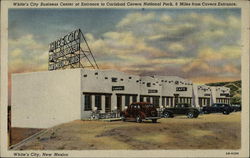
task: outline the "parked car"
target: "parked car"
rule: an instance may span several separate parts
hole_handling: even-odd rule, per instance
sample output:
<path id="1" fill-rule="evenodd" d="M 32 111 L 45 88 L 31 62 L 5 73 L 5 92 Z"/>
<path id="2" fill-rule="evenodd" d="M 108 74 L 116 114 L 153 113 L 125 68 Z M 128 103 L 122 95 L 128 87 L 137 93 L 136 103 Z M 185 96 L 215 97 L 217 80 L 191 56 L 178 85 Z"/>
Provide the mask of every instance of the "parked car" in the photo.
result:
<path id="1" fill-rule="evenodd" d="M 233 108 L 229 105 L 224 103 L 215 103 L 210 106 L 206 106 L 202 108 L 202 112 L 205 114 L 214 113 L 222 113 L 226 115 L 231 114 L 229 113 L 233 112 Z"/>
<path id="2" fill-rule="evenodd" d="M 139 123 L 140 123 L 144 120 L 152 120 L 153 123 L 156 123 L 158 119 L 162 118 L 158 115 L 158 112 L 156 108 L 153 104 L 146 102 L 137 102 L 133 103 L 126 107 L 128 108 L 126 109 L 120 113 L 120 115 L 123 121 L 135 121 Z"/>
<path id="3" fill-rule="evenodd" d="M 241 111 L 241 105 L 239 104 L 234 104 L 230 106 L 234 109 L 232 110 L 236 112 L 238 111 Z"/>
<path id="4" fill-rule="evenodd" d="M 199 111 L 197 108 L 191 107 L 191 105 L 187 103 L 179 103 L 177 104 L 173 107 L 165 108 L 162 113 L 162 117 L 167 118 L 171 118 L 175 116 L 176 115 L 185 115 L 189 118 L 196 118 L 198 117 L 200 112 Z"/>

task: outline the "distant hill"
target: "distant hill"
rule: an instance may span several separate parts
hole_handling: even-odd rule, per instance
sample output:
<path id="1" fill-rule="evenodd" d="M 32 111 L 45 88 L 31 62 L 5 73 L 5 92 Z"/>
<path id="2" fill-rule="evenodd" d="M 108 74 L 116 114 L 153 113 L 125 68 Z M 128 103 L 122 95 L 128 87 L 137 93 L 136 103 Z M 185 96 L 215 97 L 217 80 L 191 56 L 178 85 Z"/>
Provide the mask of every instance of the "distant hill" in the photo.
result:
<path id="1" fill-rule="evenodd" d="M 231 99 L 231 104 L 241 104 L 241 80 L 237 80 L 239 81 L 225 82 L 209 83 L 205 85 L 212 86 L 224 86 L 230 88 L 230 93 L 232 98 Z"/>

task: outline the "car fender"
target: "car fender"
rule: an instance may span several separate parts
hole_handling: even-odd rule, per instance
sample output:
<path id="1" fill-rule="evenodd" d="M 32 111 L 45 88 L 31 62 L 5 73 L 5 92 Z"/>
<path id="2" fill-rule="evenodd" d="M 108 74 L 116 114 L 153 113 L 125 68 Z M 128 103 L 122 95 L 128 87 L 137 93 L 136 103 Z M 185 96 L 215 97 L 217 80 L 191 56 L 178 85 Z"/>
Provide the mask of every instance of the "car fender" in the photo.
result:
<path id="1" fill-rule="evenodd" d="M 163 114 L 167 112 L 170 112 L 168 113 L 173 114 L 173 111 L 166 109 L 163 111 Z"/>
<path id="2" fill-rule="evenodd" d="M 194 109 L 190 109 L 192 110 L 189 110 L 185 113 L 188 114 L 189 112 L 193 112 L 195 114 L 199 114 L 199 111 Z"/>
<path id="3" fill-rule="evenodd" d="M 142 119 L 145 119 L 146 118 L 146 114 L 144 112 L 140 112 L 139 114 Z"/>
<path id="4" fill-rule="evenodd" d="M 120 114 L 121 117 L 122 115 L 125 116 L 125 112 L 123 111 L 121 111 Z"/>

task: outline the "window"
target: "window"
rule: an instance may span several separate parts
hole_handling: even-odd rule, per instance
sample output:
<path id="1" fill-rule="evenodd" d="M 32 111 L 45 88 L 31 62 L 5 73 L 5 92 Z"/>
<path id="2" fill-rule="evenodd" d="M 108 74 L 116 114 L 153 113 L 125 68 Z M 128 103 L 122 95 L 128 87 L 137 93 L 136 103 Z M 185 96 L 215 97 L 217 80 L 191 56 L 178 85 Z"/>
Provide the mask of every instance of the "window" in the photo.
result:
<path id="1" fill-rule="evenodd" d="M 117 78 L 113 77 L 111 78 L 112 82 L 117 82 Z"/>
<path id="2" fill-rule="evenodd" d="M 211 105 L 210 104 L 210 99 L 207 99 L 207 106 Z"/>
<path id="3" fill-rule="evenodd" d="M 163 97 L 162 98 L 162 106 L 165 106 L 165 99 L 167 98 Z"/>
<path id="4" fill-rule="evenodd" d="M 95 107 L 97 107 L 97 110 L 102 110 L 101 103 L 102 105 L 101 100 L 101 95 L 96 95 L 95 98 Z"/>
<path id="5" fill-rule="evenodd" d="M 87 77 L 86 73 L 84 76 L 85 77 Z"/>
<path id="6" fill-rule="evenodd" d="M 170 98 L 170 104 L 172 108 L 173 105 L 173 97 Z"/>
<path id="7" fill-rule="evenodd" d="M 143 102 L 143 98 L 144 97 L 140 96 L 140 102 Z"/>
<path id="8" fill-rule="evenodd" d="M 170 98 L 168 97 L 166 97 L 166 105 L 169 106 L 171 104 L 169 102 Z"/>
<path id="9" fill-rule="evenodd" d="M 147 87 L 151 87 L 151 83 L 148 82 L 147 85 Z"/>
<path id="10" fill-rule="evenodd" d="M 153 105 L 155 105 L 158 109 L 159 105 L 159 97 L 153 97 Z"/>
<path id="11" fill-rule="evenodd" d="M 85 100 L 84 98 L 85 103 L 84 106 L 85 104 L 84 109 L 85 111 L 89 111 L 92 110 L 91 96 L 92 95 L 86 94 L 85 95 Z"/>
<path id="12" fill-rule="evenodd" d="M 137 96 L 133 95 L 132 98 L 132 102 L 137 102 Z"/>
<path id="13" fill-rule="evenodd" d="M 128 106 L 130 103 L 130 96 L 129 95 L 125 95 L 125 106 Z"/>
<path id="14" fill-rule="evenodd" d="M 136 80 L 136 82 L 139 82 L 139 80 Z"/>
<path id="15" fill-rule="evenodd" d="M 142 83 L 145 84 L 145 82 Z"/>
<path id="16" fill-rule="evenodd" d="M 200 106 L 202 106 L 202 98 L 199 98 L 198 101 Z"/>
<path id="17" fill-rule="evenodd" d="M 123 109 L 121 108 L 122 102 L 122 96 L 121 95 L 117 95 L 117 110 L 121 111 Z"/>
<path id="18" fill-rule="evenodd" d="M 132 77 L 129 77 L 129 79 L 132 79 Z"/>
<path id="19" fill-rule="evenodd" d="M 122 81 L 123 81 L 123 79 L 119 79 Z"/>
<path id="20" fill-rule="evenodd" d="M 111 95 L 105 95 L 105 112 L 111 112 Z"/>
<path id="21" fill-rule="evenodd" d="M 155 85 L 155 83 L 152 84 Z"/>
<path id="22" fill-rule="evenodd" d="M 180 81 L 175 81 L 175 85 L 176 83 L 178 86 L 179 82 Z"/>
<path id="23" fill-rule="evenodd" d="M 150 97 L 147 97 L 146 100 L 148 102 L 150 102 Z"/>
<path id="24" fill-rule="evenodd" d="M 95 75 L 98 75 L 98 72 L 95 72 Z"/>
<path id="25" fill-rule="evenodd" d="M 105 79 L 108 79 L 108 77 L 105 77 Z"/>

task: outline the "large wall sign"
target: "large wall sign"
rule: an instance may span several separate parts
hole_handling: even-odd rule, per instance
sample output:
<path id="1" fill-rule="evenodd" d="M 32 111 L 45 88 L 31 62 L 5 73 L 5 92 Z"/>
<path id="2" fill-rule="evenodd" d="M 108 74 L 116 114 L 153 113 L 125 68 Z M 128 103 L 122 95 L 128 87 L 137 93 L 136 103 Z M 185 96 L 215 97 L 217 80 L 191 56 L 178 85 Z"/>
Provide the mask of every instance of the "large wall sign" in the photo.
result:
<path id="1" fill-rule="evenodd" d="M 57 40 L 50 43 L 50 47 L 49 51 L 53 51 L 57 49 L 66 46 L 64 45 L 69 45 L 70 43 L 75 42 L 79 44 L 80 43 L 79 39 L 80 41 L 80 29 L 73 31 L 72 32 Z"/>
<path id="2" fill-rule="evenodd" d="M 83 34 L 80 29 L 78 29 L 50 43 L 49 48 L 49 59 L 48 70 L 52 70 L 70 68 L 82 68 L 87 67 L 98 68 L 98 65 L 97 65 L 93 55 Z M 85 61 L 82 59 L 86 59 Z M 81 46 L 86 45 L 83 47 Z M 91 63 L 94 62 L 94 64 Z"/>

